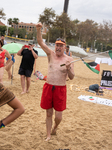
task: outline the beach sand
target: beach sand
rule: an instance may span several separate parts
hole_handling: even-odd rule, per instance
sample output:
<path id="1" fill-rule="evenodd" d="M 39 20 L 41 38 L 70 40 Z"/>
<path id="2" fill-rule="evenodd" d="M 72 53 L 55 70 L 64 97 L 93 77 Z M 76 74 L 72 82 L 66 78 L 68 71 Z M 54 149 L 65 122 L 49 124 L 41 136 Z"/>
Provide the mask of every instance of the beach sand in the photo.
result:
<path id="1" fill-rule="evenodd" d="M 45 121 L 46 115 L 45 110 L 41 109 L 40 104 L 41 97 L 43 85 L 46 82 L 43 80 L 36 80 L 36 78 L 33 74 L 31 78 L 32 79 L 29 93 L 21 95 L 21 91 L 20 76 L 18 75 L 18 71 L 21 60 L 21 56 L 16 56 L 16 61 L 14 65 L 14 78 L 12 83 L 8 80 L 8 76 L 6 71 L 4 72 L 3 83 L 7 87 L 12 91 L 25 107 L 25 113 L 16 120 L 4 128 L 0 130 L 0 150 L 60 150 L 58 149 L 67 150 L 112 150 L 112 107 L 104 105 L 92 103 L 84 101 L 78 99 L 78 96 L 83 95 L 97 96 L 94 94 L 84 90 L 90 86 L 88 85 L 96 84 L 100 85 L 101 77 L 102 70 L 112 70 L 112 66 L 108 66 L 108 64 L 101 64 L 101 71 L 99 75 L 94 73 L 84 65 L 82 61 L 77 61 L 79 62 L 74 63 L 75 76 L 73 80 L 67 81 L 67 109 L 63 113 L 63 119 L 57 131 L 57 135 L 51 137 L 51 139 L 49 142 L 45 142 L 46 134 L 46 126 Z M 37 60 L 37 65 L 36 70 L 40 71 L 44 76 L 47 75 L 47 70 L 48 64 L 47 57 L 39 57 Z M 12 110 L 7 104 L 0 108 L 0 119 L 6 117 Z M 99 96 L 97 97 L 112 99 L 112 95 L 111 91 L 105 91 L 104 96 Z"/>

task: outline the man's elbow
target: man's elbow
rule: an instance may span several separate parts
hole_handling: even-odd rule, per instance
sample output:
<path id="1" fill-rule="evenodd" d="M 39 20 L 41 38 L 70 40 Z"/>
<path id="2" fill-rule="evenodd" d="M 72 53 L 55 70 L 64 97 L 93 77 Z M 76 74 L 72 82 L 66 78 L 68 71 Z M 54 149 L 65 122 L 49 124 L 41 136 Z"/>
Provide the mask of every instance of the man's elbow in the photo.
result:
<path id="1" fill-rule="evenodd" d="M 20 56 L 20 53 L 17 53 L 18 56 Z"/>
<path id="2" fill-rule="evenodd" d="M 38 57 L 38 55 L 36 55 L 35 58 L 36 60 Z"/>
<path id="3" fill-rule="evenodd" d="M 74 74 L 68 78 L 70 78 L 70 80 L 74 79 L 75 74 Z"/>

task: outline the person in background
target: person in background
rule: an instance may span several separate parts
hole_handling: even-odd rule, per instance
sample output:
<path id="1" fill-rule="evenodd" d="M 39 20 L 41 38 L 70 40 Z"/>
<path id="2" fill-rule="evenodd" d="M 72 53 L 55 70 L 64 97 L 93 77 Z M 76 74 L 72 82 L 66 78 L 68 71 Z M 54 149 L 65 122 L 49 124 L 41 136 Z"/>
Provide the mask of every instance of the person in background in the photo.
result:
<path id="1" fill-rule="evenodd" d="M 69 50 L 69 46 L 67 45 L 66 47 L 66 51 L 64 53 L 67 55 L 72 57 L 72 54 Z"/>
<path id="2" fill-rule="evenodd" d="M 11 68 L 12 66 L 15 62 L 15 55 L 17 54 L 10 54 L 12 58 L 9 64 L 8 63 L 8 58 L 6 56 L 6 62 L 7 60 L 6 65 L 8 65 L 7 70 L 6 70 L 8 73 L 8 79 L 14 78 L 13 77 L 11 72 Z"/>
<path id="3" fill-rule="evenodd" d="M 4 82 L 3 81 L 4 70 L 5 64 L 5 63 L 4 61 L 6 56 L 8 59 L 6 67 L 6 69 L 11 60 L 11 56 L 8 51 L 2 48 L 3 44 L 3 42 L 4 41 L 0 40 L 0 83 Z"/>
<path id="4" fill-rule="evenodd" d="M 69 50 L 69 45 L 66 46 L 66 51 L 63 53 L 65 54 L 72 57 L 72 54 Z M 68 76 L 67 74 L 66 81 L 70 80 L 69 79 Z"/>
<path id="5" fill-rule="evenodd" d="M 29 42 L 28 45 L 24 45 L 18 52 L 17 55 L 22 56 L 22 60 L 19 68 L 19 73 L 18 71 L 19 75 L 20 73 L 21 79 L 22 93 L 20 94 L 23 94 L 27 92 L 28 94 L 29 90 L 29 89 L 31 81 L 31 76 L 33 69 L 35 59 L 39 58 L 38 57 L 38 52 L 32 48 L 34 47 L 33 43 Z M 25 78 L 26 80 L 26 89 L 25 86 Z"/>
<path id="6" fill-rule="evenodd" d="M 64 53 L 65 48 L 66 44 L 64 40 L 60 38 L 57 39 L 55 43 L 55 51 L 52 50 L 43 42 L 41 32 L 42 25 L 43 24 L 39 23 L 36 25 L 37 33 L 37 39 L 38 43 L 47 55 L 48 61 L 48 69 L 47 80 L 43 87 L 43 90 L 41 100 L 41 105 L 40 103 L 41 108 L 45 109 L 46 111 L 46 122 L 47 136 L 46 141 L 50 140 L 51 139 L 51 135 L 55 135 L 58 127 L 62 119 L 62 114 L 63 112 L 66 108 L 66 78 L 67 74 L 68 76 L 71 80 L 74 78 L 74 64 L 70 62 L 73 61 L 73 58 L 66 55 Z M 52 129 L 53 110 L 55 110 L 55 114 L 54 125 Z M 62 67 L 60 65 L 62 64 L 66 64 Z"/>
<path id="7" fill-rule="evenodd" d="M 5 41 L 5 36 L 3 35 L 1 35 L 1 40 L 3 41 L 3 45 L 7 44 L 6 39 Z"/>
<path id="8" fill-rule="evenodd" d="M 0 129 L 5 127 L 5 126 L 9 124 L 19 117 L 19 116 L 23 114 L 25 110 L 22 104 L 21 103 L 15 96 L 12 92 L 1 83 L 0 84 L 0 107 L 5 104 L 7 104 L 14 110 L 9 114 L 11 115 L 9 115 L 5 118 L 0 121 Z"/>

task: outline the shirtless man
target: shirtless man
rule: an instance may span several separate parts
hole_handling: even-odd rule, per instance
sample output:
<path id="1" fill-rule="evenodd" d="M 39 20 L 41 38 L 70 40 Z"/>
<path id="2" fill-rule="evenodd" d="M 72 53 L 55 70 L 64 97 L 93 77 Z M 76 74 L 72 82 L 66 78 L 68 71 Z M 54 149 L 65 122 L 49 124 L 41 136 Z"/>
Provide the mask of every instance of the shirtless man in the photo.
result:
<path id="1" fill-rule="evenodd" d="M 48 71 L 47 80 L 43 87 L 43 91 L 41 99 L 41 104 L 40 104 L 43 109 L 46 109 L 46 122 L 47 136 L 46 141 L 50 140 L 51 136 L 52 135 L 56 134 L 56 130 L 62 119 L 62 113 L 66 108 L 66 77 L 68 73 L 68 77 L 72 80 L 74 77 L 74 66 L 73 62 L 72 64 L 69 62 L 73 61 L 73 58 L 68 56 L 64 54 L 65 47 L 66 45 L 64 40 L 62 39 L 57 39 L 55 43 L 55 51 L 53 51 L 50 49 L 48 47 L 43 41 L 42 39 L 41 32 L 42 25 L 43 24 L 39 23 L 36 25 L 37 33 L 37 39 L 38 43 L 47 55 L 48 59 Z M 53 107 L 55 111 L 55 120 L 54 118 L 55 123 L 53 129 L 52 128 L 52 122 L 53 112 Z M 61 67 L 60 66 L 61 64 L 65 64 L 65 66 Z M 52 129 L 52 131 L 50 130 Z"/>

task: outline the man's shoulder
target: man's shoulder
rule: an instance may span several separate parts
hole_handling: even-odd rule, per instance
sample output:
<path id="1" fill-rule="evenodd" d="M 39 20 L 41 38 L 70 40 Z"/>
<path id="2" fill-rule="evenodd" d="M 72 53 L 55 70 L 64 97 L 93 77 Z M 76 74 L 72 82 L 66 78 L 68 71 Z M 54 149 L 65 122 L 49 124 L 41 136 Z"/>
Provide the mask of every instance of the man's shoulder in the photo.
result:
<path id="1" fill-rule="evenodd" d="M 67 55 L 65 55 L 66 59 L 70 61 L 74 60 L 73 59 L 71 56 Z"/>

